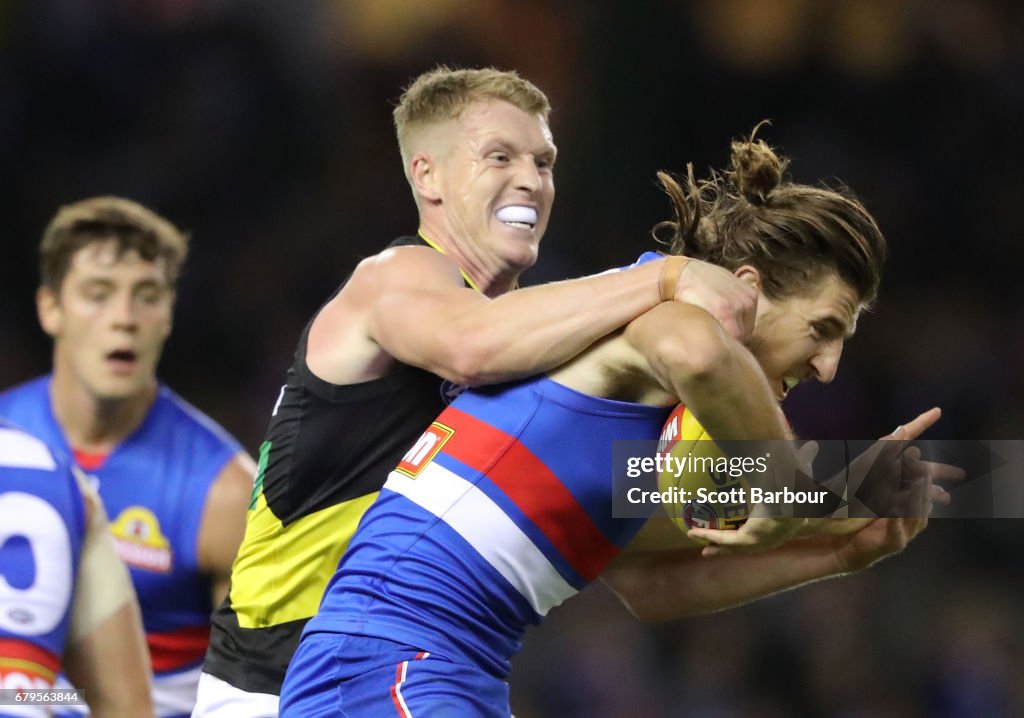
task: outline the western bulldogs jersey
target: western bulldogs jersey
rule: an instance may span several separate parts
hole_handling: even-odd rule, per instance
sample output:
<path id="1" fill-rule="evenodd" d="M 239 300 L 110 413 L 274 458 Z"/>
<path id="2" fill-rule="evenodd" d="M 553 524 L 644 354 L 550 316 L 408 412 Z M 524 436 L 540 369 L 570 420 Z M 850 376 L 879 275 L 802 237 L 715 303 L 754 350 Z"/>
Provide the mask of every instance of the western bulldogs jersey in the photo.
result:
<path id="1" fill-rule="evenodd" d="M 51 687 L 59 670 L 69 625 L 75 585 L 85 529 L 84 504 L 69 460 L 55 455 L 42 441 L 0 420 L 0 689 L 46 689 Z M 0 706 L 0 717 L 49 715 L 42 706 Z"/>
<path id="2" fill-rule="evenodd" d="M 582 394 L 545 377 L 508 385 L 467 391 L 441 414 L 390 475 L 378 500 L 367 512 L 327 590 L 319 614 L 308 623 L 305 634 L 338 633 L 384 638 L 460 662 L 469 662 L 496 676 L 505 675 L 527 625 L 539 622 L 546 613 L 596 578 L 641 528 L 645 519 L 615 519 L 612 510 L 612 453 L 614 440 L 651 440 L 657 437 L 670 409 L 613 401 Z"/>
<path id="3" fill-rule="evenodd" d="M 111 520 L 111 527 L 120 555 L 129 568 L 140 604 L 154 675 L 154 701 L 158 716 L 190 715 L 202 662 L 209 639 L 209 617 L 212 609 L 210 581 L 198 570 L 196 544 L 207 493 L 215 477 L 241 448 L 222 428 L 164 386 L 160 386 L 156 400 L 140 427 L 108 455 L 90 462 L 79 456 L 82 467 L 96 483 Z M 0 414 L 32 431 L 55 448 L 73 453 L 52 411 L 50 400 L 50 377 L 43 377 L 0 394 Z"/>

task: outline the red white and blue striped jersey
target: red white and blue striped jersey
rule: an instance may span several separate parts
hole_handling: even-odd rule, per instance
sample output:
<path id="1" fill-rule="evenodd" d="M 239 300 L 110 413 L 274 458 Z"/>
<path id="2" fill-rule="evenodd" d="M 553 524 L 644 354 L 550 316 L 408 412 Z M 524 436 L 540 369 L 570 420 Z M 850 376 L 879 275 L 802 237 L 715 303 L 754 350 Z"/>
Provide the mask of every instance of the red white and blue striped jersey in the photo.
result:
<path id="1" fill-rule="evenodd" d="M 612 462 L 613 440 L 656 440 L 670 409 L 608 400 L 582 394 L 544 377 L 513 384 L 468 390 L 443 412 L 391 473 L 376 503 L 367 511 L 306 633 L 331 632 L 384 638 L 429 651 L 434 655 L 474 664 L 495 675 L 505 676 L 527 625 L 538 623 L 547 612 L 592 582 L 639 530 L 645 520 L 612 518 Z"/>
<path id="2" fill-rule="evenodd" d="M 85 531 L 84 505 L 69 459 L 57 455 L 40 440 L 0 420 L 0 689 L 46 689 L 52 686 L 60 667 L 70 620 L 75 583 Z M 41 716 L 49 714 L 44 707 L 0 706 L 0 716 Z"/>
<path id="3" fill-rule="evenodd" d="M 240 449 L 239 444 L 218 425 L 162 384 L 155 401 L 140 427 L 95 466 L 78 457 L 79 465 L 95 483 L 108 513 L 119 553 L 127 565 L 139 600 L 154 673 L 154 700 L 158 716 L 190 715 L 203 659 L 209 640 L 212 584 L 197 566 L 197 538 L 208 491 L 214 479 Z M 59 450 L 74 454 L 53 414 L 50 398 L 51 377 L 46 376 L 0 393 L 0 414 L 29 430 Z"/>

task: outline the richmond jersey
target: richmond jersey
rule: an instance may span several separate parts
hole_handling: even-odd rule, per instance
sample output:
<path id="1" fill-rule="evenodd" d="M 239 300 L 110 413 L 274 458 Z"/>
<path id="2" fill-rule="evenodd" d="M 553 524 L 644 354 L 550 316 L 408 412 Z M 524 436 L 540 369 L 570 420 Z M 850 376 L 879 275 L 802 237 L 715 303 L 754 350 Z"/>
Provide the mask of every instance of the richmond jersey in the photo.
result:
<path id="1" fill-rule="evenodd" d="M 214 614 L 211 643 L 204 671 L 244 691 L 279 695 L 286 670 L 307 620 L 316 613 L 324 590 L 366 509 L 372 504 L 390 471 L 423 430 L 461 388 L 421 369 L 401 364 L 382 378 L 351 385 L 334 385 L 315 376 L 306 363 L 306 349 L 311 320 L 302 333 L 286 383 L 278 397 L 260 453 L 256 485 L 247 520 L 245 536 L 233 566 L 230 594 Z M 389 246 L 426 245 L 417 237 L 402 237 Z"/>
<path id="2" fill-rule="evenodd" d="M 86 526 L 83 501 L 69 460 L 56 456 L 42 441 L 0 420 L 0 689 L 46 689 L 51 687 L 59 670 L 68 632 L 75 584 Z M 45 707 L 0 706 L 0 716 L 48 716 Z"/>
<path id="3" fill-rule="evenodd" d="M 538 623 L 547 612 L 593 581 L 640 529 L 645 519 L 615 519 L 612 510 L 612 441 L 656 439 L 670 409 L 613 401 L 582 394 L 544 377 L 509 385 L 471 390 L 461 395 L 426 431 L 389 476 L 379 499 L 367 512 L 328 589 L 318 615 L 309 622 L 304 635 L 340 633 L 381 638 L 421 649 L 460 663 L 471 663 L 496 676 L 505 676 L 527 625 Z"/>
<path id="4" fill-rule="evenodd" d="M 198 678 L 209 639 L 211 583 L 199 570 L 197 559 L 197 538 L 208 491 L 217 475 L 241 448 L 222 428 L 163 385 L 153 405 L 138 429 L 105 457 L 77 457 L 95 483 L 111 518 L 111 527 L 120 556 L 128 566 L 139 601 L 154 674 L 154 700 L 158 716 L 189 715 L 194 703 Z M 7 416 L 57 448 L 73 454 L 53 414 L 50 399 L 50 377 L 43 377 L 0 394 L 0 415 Z"/>

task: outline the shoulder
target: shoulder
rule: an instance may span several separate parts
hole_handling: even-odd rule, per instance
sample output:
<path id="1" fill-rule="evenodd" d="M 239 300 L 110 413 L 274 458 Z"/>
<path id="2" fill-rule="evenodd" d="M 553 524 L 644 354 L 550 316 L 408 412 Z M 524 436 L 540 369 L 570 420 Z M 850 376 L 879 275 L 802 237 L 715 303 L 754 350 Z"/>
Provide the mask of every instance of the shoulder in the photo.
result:
<path id="1" fill-rule="evenodd" d="M 6 421 L 0 421 L 0 466 L 7 468 L 33 469 L 54 472 L 67 469 L 68 462 L 59 460 L 58 456 L 40 439 L 16 426 Z"/>
<path id="2" fill-rule="evenodd" d="M 27 381 L 4 390 L 0 392 L 0 413 L 5 413 L 6 409 L 25 401 L 34 401 L 47 395 L 47 389 L 50 377 L 46 375 Z"/>
<path id="3" fill-rule="evenodd" d="M 71 460 L 58 450 L 52 448 L 36 436 L 4 420 L 0 420 L 0 476 L 4 488 L 28 493 L 50 502 L 66 520 L 72 515 L 79 517 L 77 523 L 81 524 L 81 513 L 88 510 L 87 486 L 80 486 L 79 482 L 82 478 Z"/>
<path id="4" fill-rule="evenodd" d="M 352 282 L 355 288 L 366 287 L 381 291 L 385 291 L 396 285 L 403 287 L 440 284 L 462 287 L 463 282 L 459 268 L 455 262 L 437 250 L 422 246 L 399 246 L 386 249 L 380 253 L 361 261 L 353 275 Z"/>
<path id="5" fill-rule="evenodd" d="M 228 452 L 232 454 L 241 451 L 240 443 L 214 420 L 165 385 L 161 385 L 154 411 L 158 411 L 158 417 L 180 437 L 188 437 L 189 443 L 197 444 L 210 449 Z"/>

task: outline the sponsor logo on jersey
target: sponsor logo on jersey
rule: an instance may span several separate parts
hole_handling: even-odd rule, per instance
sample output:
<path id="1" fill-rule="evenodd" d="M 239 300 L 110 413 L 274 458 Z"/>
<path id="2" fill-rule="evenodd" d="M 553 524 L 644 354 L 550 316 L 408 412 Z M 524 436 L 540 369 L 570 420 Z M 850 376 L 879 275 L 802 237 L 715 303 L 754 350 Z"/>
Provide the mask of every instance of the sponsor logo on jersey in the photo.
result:
<path id="1" fill-rule="evenodd" d="M 169 541 L 163 534 L 157 517 L 148 509 L 140 506 L 130 506 L 123 510 L 111 526 L 120 556 L 131 567 L 162 573 L 170 572 L 172 564 L 172 552 Z"/>
<path id="2" fill-rule="evenodd" d="M 397 471 L 411 478 L 416 478 L 423 469 L 436 455 L 454 433 L 454 429 L 435 421 L 418 439 L 405 455 L 396 468 Z"/>

